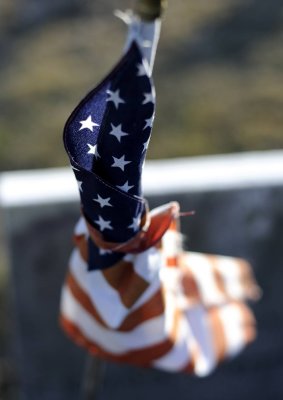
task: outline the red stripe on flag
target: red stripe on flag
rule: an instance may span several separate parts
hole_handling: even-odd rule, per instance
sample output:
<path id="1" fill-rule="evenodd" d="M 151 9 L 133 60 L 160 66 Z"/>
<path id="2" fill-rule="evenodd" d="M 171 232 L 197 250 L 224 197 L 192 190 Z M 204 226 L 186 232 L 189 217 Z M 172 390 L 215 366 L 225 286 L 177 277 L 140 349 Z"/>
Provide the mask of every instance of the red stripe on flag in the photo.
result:
<path id="1" fill-rule="evenodd" d="M 138 326 L 144 322 L 150 319 L 160 316 L 164 311 L 164 304 L 162 294 L 159 289 L 147 302 L 140 307 L 129 314 L 122 323 L 121 326 L 114 330 L 124 332 L 130 331 Z M 76 299 L 87 312 L 97 321 L 103 326 L 109 328 L 98 312 L 90 298 L 79 285 L 78 283 L 71 273 L 69 273 L 66 280 L 66 284 Z"/>
<path id="2" fill-rule="evenodd" d="M 157 344 L 127 352 L 121 355 L 116 355 L 112 353 L 105 351 L 94 342 L 86 338 L 79 328 L 61 314 L 60 319 L 60 323 L 62 327 L 72 340 L 76 342 L 79 345 L 85 347 L 93 354 L 108 360 L 112 361 L 132 364 L 145 367 L 150 365 L 154 360 L 160 358 L 169 352 L 173 348 L 178 327 L 179 317 L 179 313 L 175 312 L 174 326 L 171 335 L 166 339 Z"/>

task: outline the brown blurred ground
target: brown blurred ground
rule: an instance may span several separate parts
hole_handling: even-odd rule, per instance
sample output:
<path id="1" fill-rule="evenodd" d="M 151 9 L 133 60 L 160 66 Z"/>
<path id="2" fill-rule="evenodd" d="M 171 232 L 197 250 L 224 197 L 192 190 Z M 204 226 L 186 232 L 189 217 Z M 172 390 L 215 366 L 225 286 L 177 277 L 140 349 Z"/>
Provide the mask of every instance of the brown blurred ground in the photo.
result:
<path id="1" fill-rule="evenodd" d="M 282 129 L 283 81 L 282 77 L 283 59 L 282 47 L 283 31 L 283 4 L 281 0 L 225 0 L 173 1 L 169 0 L 155 70 L 155 78 L 158 100 L 156 121 L 148 158 L 157 158 L 280 148 L 283 144 Z M 97 0 L 73 1 L 25 0 L 2 0 L 0 7 L 0 166 L 0 170 L 56 166 L 66 165 L 67 161 L 62 145 L 61 134 L 66 118 L 83 95 L 98 82 L 117 60 L 121 52 L 126 29 L 121 22 L 112 16 L 112 10 L 118 7 L 124 9 L 132 5 L 131 1 Z"/>

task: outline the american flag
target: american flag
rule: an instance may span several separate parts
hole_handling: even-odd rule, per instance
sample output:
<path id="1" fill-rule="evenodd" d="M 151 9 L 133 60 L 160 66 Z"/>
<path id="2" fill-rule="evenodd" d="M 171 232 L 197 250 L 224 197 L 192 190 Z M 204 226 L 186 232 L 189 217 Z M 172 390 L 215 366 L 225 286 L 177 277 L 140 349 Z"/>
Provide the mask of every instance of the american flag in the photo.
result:
<path id="1" fill-rule="evenodd" d="M 130 363 L 138 366 L 159 368 L 168 371 L 193 373 L 200 376 L 210 373 L 220 361 L 236 354 L 255 338 L 255 320 L 250 310 L 245 304 L 245 300 L 257 298 L 258 290 L 250 266 L 241 259 L 183 251 L 179 228 L 179 205 L 175 201 L 150 211 L 142 194 L 141 176 L 154 118 L 155 90 L 150 76 L 149 65 L 142 53 L 139 42 L 133 40 L 123 58 L 101 84 L 87 95 L 72 113 L 65 126 L 64 141 L 77 182 L 81 200 L 82 215 L 75 229 L 74 236 L 75 247 L 70 259 L 68 272 L 62 292 L 60 321 L 63 328 L 72 339 L 91 353 L 109 360 Z"/>
<path id="2" fill-rule="evenodd" d="M 61 325 L 69 337 L 77 344 L 84 347 L 92 354 L 110 361 L 128 363 L 138 366 L 157 368 L 170 372 L 186 372 L 201 376 L 209 374 L 220 362 L 237 354 L 255 338 L 255 320 L 249 308 L 245 305 L 244 300 L 255 298 L 258 291 L 250 267 L 245 261 L 229 257 L 183 251 L 180 245 L 180 235 L 175 217 L 178 207 L 176 202 L 151 211 L 152 223 L 157 226 L 165 220 L 171 220 L 170 226 L 158 244 L 138 254 L 128 253 L 110 268 L 99 270 L 89 270 L 89 255 L 88 250 L 89 230 L 83 216 L 79 221 L 75 229 L 74 237 L 76 245 L 69 262 L 69 269 L 62 292 L 61 311 Z"/>
<path id="3" fill-rule="evenodd" d="M 128 241 L 139 231 L 141 222 L 146 218 L 146 203 L 142 196 L 141 185 L 141 176 L 154 118 L 155 100 L 155 90 L 148 72 L 148 63 L 142 56 L 137 45 L 134 41 L 129 50 L 117 66 L 101 84 L 87 95 L 71 115 L 65 127 L 64 138 L 65 144 L 77 181 L 81 198 L 82 210 L 84 216 L 91 226 L 103 235 L 104 239 L 109 242 L 122 243 Z M 90 241 L 91 269 L 96 268 L 109 267 L 122 256 L 118 253 L 107 252 L 92 246 Z"/>

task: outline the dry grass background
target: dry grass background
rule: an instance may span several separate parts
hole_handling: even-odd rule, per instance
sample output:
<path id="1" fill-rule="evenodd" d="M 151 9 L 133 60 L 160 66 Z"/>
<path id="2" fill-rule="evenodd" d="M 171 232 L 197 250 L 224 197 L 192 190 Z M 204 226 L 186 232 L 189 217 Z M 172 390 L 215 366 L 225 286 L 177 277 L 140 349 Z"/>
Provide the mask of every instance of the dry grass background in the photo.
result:
<path id="1" fill-rule="evenodd" d="M 277 0 L 226 0 L 170 1 L 166 14 L 154 74 L 158 97 L 157 114 L 148 158 L 156 158 L 186 156 L 252 150 L 262 150 L 282 147 L 283 60 L 282 45 L 283 31 L 282 18 L 283 14 L 281 2 Z M 125 34 L 125 26 L 111 15 L 115 7 L 126 8 L 131 5 L 131 1 L 98 0 L 94 1 L 62 0 L 55 2 L 28 0 L 2 0 L 0 51 L 2 55 L 0 65 L 0 170 L 60 166 L 68 164 L 62 145 L 61 134 L 65 120 L 81 97 L 101 79 L 117 60 L 120 54 Z"/>

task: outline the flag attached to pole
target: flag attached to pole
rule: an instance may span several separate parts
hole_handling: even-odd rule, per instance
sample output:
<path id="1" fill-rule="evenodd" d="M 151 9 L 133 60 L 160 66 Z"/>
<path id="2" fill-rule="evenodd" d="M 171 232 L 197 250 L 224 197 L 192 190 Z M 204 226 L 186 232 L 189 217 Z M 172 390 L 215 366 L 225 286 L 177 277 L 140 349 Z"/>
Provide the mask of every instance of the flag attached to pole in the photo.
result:
<path id="1" fill-rule="evenodd" d="M 186 252 L 182 248 L 181 235 L 179 231 L 179 204 L 173 202 L 150 211 L 142 193 L 141 180 L 144 161 L 149 142 L 155 114 L 155 93 L 151 73 L 160 27 L 160 19 L 145 23 L 135 15 L 123 16 L 129 26 L 129 33 L 124 55 L 109 75 L 80 102 L 67 121 L 64 132 L 64 143 L 77 182 L 81 200 L 81 217 L 74 231 L 75 246 L 69 262 L 69 269 L 62 292 L 60 321 L 65 331 L 77 343 L 83 346 L 91 353 L 109 360 L 176 372 L 181 371 L 203 376 L 211 372 L 220 361 L 236 354 L 255 338 L 255 323 L 253 315 L 244 302 L 257 297 L 259 292 L 249 265 L 245 261 L 229 257 Z"/>

